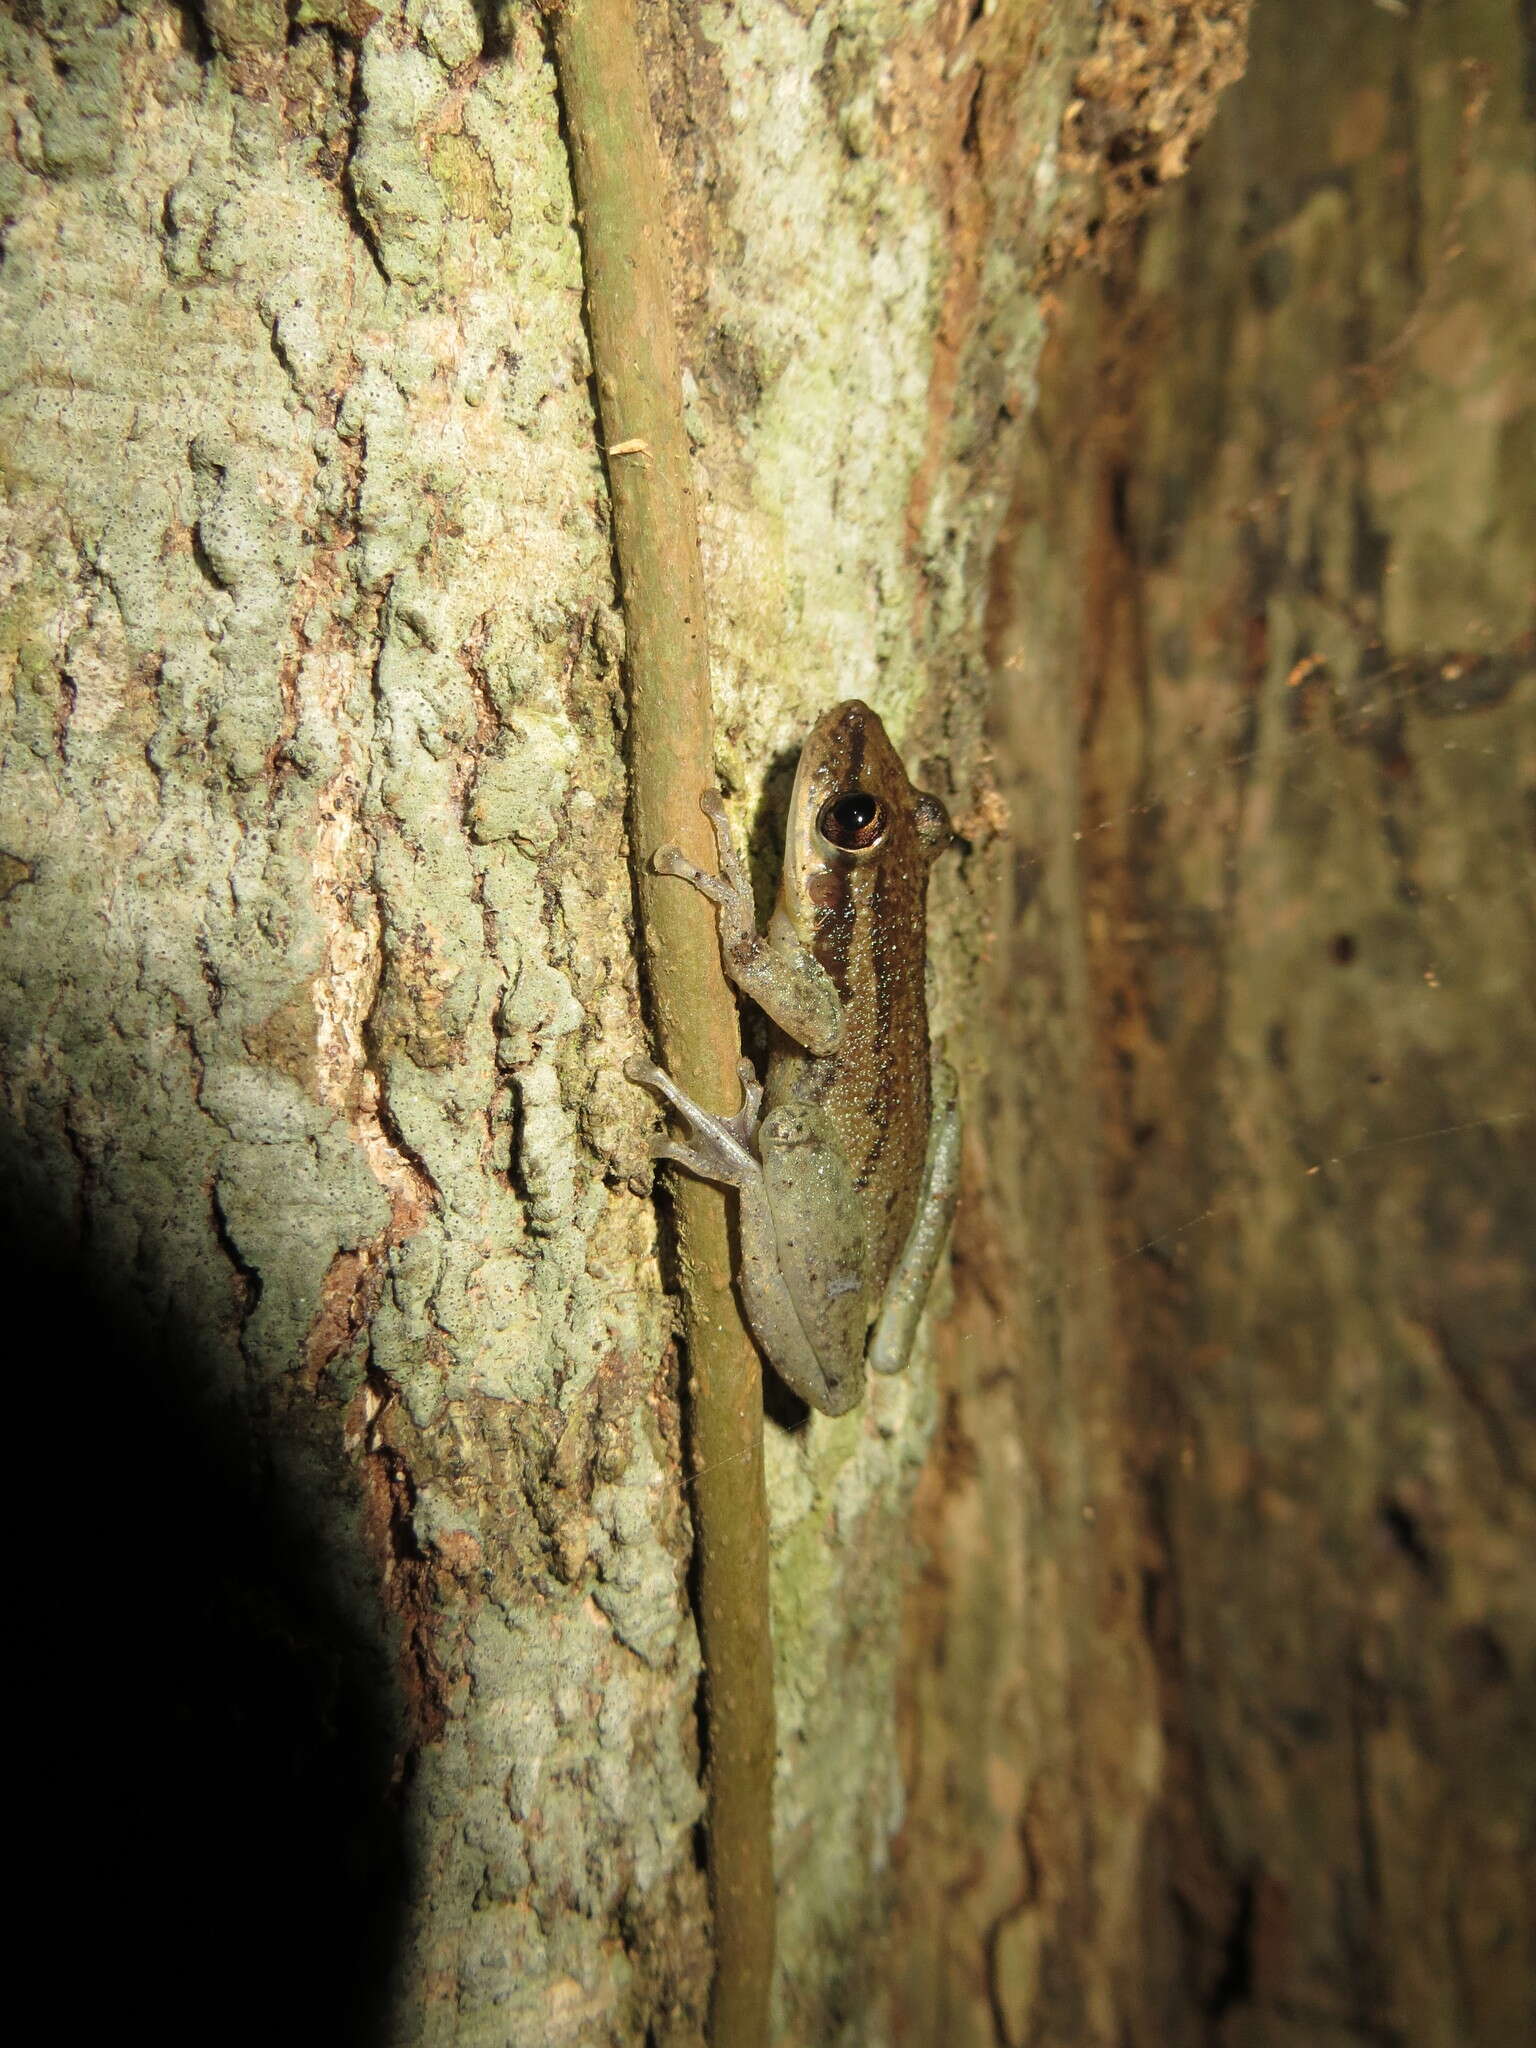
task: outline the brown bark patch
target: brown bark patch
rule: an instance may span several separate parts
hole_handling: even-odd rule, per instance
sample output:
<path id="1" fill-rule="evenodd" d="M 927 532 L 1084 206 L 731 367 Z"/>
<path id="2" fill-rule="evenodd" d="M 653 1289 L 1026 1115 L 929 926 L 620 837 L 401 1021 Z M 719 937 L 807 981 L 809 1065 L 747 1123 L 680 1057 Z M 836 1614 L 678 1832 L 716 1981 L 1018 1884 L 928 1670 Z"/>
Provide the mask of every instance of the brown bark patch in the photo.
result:
<path id="1" fill-rule="evenodd" d="M 1049 276 L 1092 255 L 1103 257 L 1161 188 L 1184 173 L 1192 151 L 1210 125 L 1223 90 L 1241 76 L 1246 63 L 1250 0 L 1193 0 L 1193 4 L 1148 6 L 1140 0 L 1114 0 L 1105 10 L 1094 51 L 1074 77 L 1075 95 L 1064 116 L 1058 146 L 1063 199 L 1044 265 Z"/>

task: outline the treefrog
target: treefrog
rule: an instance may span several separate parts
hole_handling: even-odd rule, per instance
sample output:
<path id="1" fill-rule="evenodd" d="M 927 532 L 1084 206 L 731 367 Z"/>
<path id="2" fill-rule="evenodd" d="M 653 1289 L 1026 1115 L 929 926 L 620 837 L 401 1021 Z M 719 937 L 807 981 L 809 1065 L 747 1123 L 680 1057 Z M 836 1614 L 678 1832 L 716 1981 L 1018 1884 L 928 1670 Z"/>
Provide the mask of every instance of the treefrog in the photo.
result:
<path id="1" fill-rule="evenodd" d="M 882 1374 L 904 1367 L 953 1212 L 958 1184 L 959 1122 L 955 1076 L 930 1050 L 926 999 L 926 896 L 930 865 L 953 836 L 943 803 L 913 787 L 875 712 L 851 699 L 823 715 L 804 744 L 793 785 L 779 895 L 766 936 L 758 932 L 749 878 L 717 791 L 700 797 L 715 834 L 720 873 L 708 875 L 669 845 L 655 852 L 653 866 L 701 891 L 716 907 L 725 972 L 770 1017 L 773 1037 L 764 1086 L 742 1061 L 743 1104 L 735 1116 L 718 1117 L 698 1106 L 649 1060 L 629 1059 L 625 1074 L 663 1096 L 687 1128 L 687 1140 L 659 1142 L 655 1154 L 739 1191 L 739 1287 L 751 1330 L 774 1369 L 808 1404 L 832 1416 L 848 1412 L 863 1396 L 865 1360 Z"/>

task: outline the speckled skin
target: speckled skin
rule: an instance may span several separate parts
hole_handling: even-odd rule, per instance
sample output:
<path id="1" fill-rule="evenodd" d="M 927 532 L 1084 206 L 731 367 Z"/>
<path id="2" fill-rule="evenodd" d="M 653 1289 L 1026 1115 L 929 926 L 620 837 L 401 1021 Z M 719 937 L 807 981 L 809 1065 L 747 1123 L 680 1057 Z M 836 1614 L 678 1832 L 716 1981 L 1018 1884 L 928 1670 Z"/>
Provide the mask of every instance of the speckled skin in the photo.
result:
<path id="1" fill-rule="evenodd" d="M 688 1126 L 688 1143 L 662 1143 L 657 1154 L 738 1189 L 741 1200 L 740 1286 L 749 1321 L 772 1365 L 803 1398 L 829 1414 L 843 1414 L 861 1399 L 869 1328 L 868 1363 L 886 1373 L 904 1365 L 953 1209 L 959 1136 L 953 1077 L 930 1057 L 925 994 L 927 877 L 932 860 L 951 839 L 943 804 L 913 788 L 875 713 L 852 699 L 824 715 L 806 740 L 795 781 L 779 899 L 766 937 L 757 933 L 750 887 L 717 795 L 702 800 L 715 826 L 722 874 L 706 875 L 670 846 L 657 852 L 656 866 L 699 889 L 717 906 L 725 971 L 768 1013 L 776 1032 L 764 1090 L 745 1065 L 743 1109 L 726 1120 L 704 1111 L 647 1061 L 631 1061 L 625 1071 L 664 1096 Z"/>
<path id="2" fill-rule="evenodd" d="M 778 911 L 830 977 L 841 1000 L 841 1032 L 832 1051 L 812 1050 L 776 1024 L 767 1072 L 764 1107 L 770 1112 L 784 1103 L 813 1104 L 825 1109 L 839 1134 L 865 1218 L 873 1296 L 878 1302 L 910 1232 L 921 1189 L 930 1121 L 931 1083 L 926 989 L 926 900 L 930 863 L 951 842 L 948 816 L 938 799 L 915 790 L 877 715 L 859 700 L 849 700 L 822 716 L 808 737 L 796 773 Z M 864 789 L 883 803 L 890 823 L 878 851 L 864 856 L 840 853 L 817 834 L 816 822 L 829 800 L 849 789 Z"/>

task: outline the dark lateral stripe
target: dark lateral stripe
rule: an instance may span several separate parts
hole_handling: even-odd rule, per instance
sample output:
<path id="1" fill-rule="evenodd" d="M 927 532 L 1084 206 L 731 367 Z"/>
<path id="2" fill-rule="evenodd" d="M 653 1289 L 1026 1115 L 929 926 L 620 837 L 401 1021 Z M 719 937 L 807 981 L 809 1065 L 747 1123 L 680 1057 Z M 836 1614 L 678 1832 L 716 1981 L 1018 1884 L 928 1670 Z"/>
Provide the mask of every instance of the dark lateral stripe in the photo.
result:
<path id="1" fill-rule="evenodd" d="M 860 715 L 849 719 L 846 729 L 849 737 L 849 757 L 841 785 L 845 788 L 857 787 L 862 779 L 865 757 L 867 730 L 864 718 Z"/>
<path id="2" fill-rule="evenodd" d="M 871 897 L 869 930 L 863 935 L 864 951 L 872 979 L 875 1002 L 876 1045 L 887 1046 L 891 1043 L 893 996 L 887 951 L 873 944 L 873 934 L 881 929 L 894 893 L 898 910 L 903 890 L 890 888 L 893 876 L 901 882 L 895 861 L 884 859 L 878 863 Z M 889 1140 L 891 1106 L 888 1094 L 876 1076 L 876 1085 L 865 1105 L 877 1132 L 866 1159 L 865 1176 L 873 1176 Z M 903 849 L 899 837 L 890 850 L 898 862 Z"/>
<path id="3" fill-rule="evenodd" d="M 830 885 L 815 906 L 814 942 L 812 950 L 820 965 L 828 972 L 844 1002 L 850 1001 L 850 969 L 856 923 L 848 870 L 830 867 L 825 872 Z"/>

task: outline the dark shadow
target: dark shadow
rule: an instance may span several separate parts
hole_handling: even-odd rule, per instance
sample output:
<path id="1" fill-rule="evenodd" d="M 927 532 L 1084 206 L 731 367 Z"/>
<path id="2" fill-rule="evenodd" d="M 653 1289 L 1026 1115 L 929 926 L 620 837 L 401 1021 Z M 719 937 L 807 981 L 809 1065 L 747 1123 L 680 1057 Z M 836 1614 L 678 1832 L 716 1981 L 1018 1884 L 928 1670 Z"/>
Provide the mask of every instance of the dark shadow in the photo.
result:
<path id="1" fill-rule="evenodd" d="M 748 860 L 760 914 L 760 922 L 765 925 L 777 896 L 794 778 L 801 751 L 798 745 L 781 750 L 769 764 L 753 825 Z"/>
<path id="2" fill-rule="evenodd" d="M 12 1469 L 27 1468 L 30 1497 L 13 1520 L 13 1669 L 30 1673 L 29 1741 L 12 1749 L 31 1841 L 19 1859 L 54 1965 L 66 1944 L 80 1962 L 66 1995 L 70 2036 L 107 2039 L 140 2022 L 161 2042 L 370 2044 L 382 2039 L 405 1888 L 401 1822 L 392 1780 L 398 1740 L 384 1634 L 365 1642 L 326 1584 L 330 1561 L 301 1530 L 303 1504 L 264 1498 L 250 1436 L 195 1413 L 192 1391 L 229 1365 L 193 1355 L 174 1326 L 146 1332 L 143 1305 L 132 1282 L 80 1254 L 17 1194 L 38 1170 L 11 1128 L 0 1129 L 0 1270 L 12 1333 Z"/>
<path id="3" fill-rule="evenodd" d="M 769 766 L 746 853 L 759 913 L 759 928 L 766 930 L 778 894 L 791 795 L 800 752 L 797 746 L 779 751 Z M 766 1420 L 791 1434 L 807 1427 L 812 1412 L 809 1405 L 782 1380 L 765 1358 L 763 1376 L 763 1403 Z M 743 1052 L 753 1060 L 760 1077 L 766 1078 L 773 1028 L 749 999 L 741 1002 Z"/>

